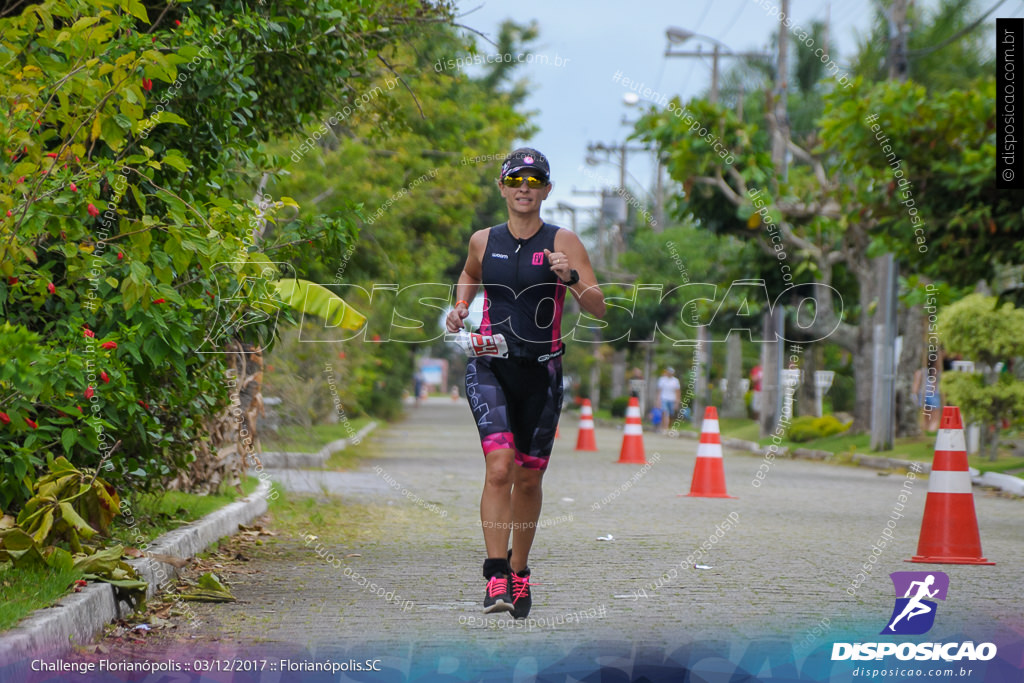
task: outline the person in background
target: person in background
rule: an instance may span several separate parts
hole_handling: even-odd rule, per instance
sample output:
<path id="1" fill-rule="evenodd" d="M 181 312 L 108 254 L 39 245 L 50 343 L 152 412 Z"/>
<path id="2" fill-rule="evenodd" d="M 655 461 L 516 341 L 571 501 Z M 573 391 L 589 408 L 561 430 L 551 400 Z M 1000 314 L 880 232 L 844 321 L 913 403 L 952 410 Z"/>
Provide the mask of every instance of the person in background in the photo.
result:
<path id="1" fill-rule="evenodd" d="M 653 428 L 655 433 L 659 433 L 662 422 L 662 411 L 658 406 L 653 406 L 649 412 L 648 418 Z"/>
<path id="2" fill-rule="evenodd" d="M 417 406 L 420 404 L 423 390 L 423 375 L 421 371 L 417 370 L 414 376 L 414 399 Z"/>
<path id="3" fill-rule="evenodd" d="M 658 381 L 657 386 L 659 396 L 659 400 L 663 413 L 663 420 L 666 430 L 671 422 L 681 399 L 681 386 L 679 381 L 675 374 L 674 368 L 670 367 L 666 367 Z"/>
<path id="4" fill-rule="evenodd" d="M 751 409 L 754 414 L 755 419 L 760 419 L 760 409 L 762 385 L 762 380 L 763 374 L 761 365 L 757 364 L 751 369 L 750 376 L 752 394 Z"/>

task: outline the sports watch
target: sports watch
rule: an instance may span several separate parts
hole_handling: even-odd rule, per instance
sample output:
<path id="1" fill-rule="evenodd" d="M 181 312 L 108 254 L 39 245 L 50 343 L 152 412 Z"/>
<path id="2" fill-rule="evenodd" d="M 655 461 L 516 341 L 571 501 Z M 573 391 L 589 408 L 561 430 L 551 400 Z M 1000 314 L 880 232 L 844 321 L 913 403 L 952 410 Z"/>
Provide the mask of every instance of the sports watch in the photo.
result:
<path id="1" fill-rule="evenodd" d="M 569 287 L 578 283 L 580 279 L 578 271 L 573 268 L 570 272 L 570 276 L 568 281 L 563 281 L 559 278 L 560 282 L 565 286 Z"/>

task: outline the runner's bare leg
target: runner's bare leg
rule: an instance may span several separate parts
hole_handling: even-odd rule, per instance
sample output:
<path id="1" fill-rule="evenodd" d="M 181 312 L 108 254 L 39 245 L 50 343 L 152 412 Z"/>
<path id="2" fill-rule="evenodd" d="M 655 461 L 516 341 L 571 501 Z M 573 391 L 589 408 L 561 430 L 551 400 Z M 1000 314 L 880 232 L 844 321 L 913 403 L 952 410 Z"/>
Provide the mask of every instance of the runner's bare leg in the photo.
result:
<path id="1" fill-rule="evenodd" d="M 541 483 L 544 471 L 515 466 L 514 471 L 514 484 L 511 497 L 511 509 L 513 522 L 511 567 L 513 571 L 522 572 L 527 567 L 529 554 L 531 550 L 542 505 L 542 492 Z"/>
<path id="2" fill-rule="evenodd" d="M 499 449 L 491 452 L 485 456 L 486 472 L 480 507 L 481 523 L 488 558 L 505 558 L 507 554 L 509 537 L 512 526 L 512 487 L 514 479 L 513 470 L 521 469 L 514 464 L 514 449 Z"/>

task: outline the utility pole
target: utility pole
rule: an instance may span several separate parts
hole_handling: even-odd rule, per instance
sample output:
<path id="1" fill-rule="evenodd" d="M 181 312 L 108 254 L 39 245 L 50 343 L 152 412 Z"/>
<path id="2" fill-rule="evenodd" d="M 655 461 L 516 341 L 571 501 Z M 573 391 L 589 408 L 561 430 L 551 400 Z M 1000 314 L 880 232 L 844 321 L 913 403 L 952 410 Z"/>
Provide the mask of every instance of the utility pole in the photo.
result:
<path id="1" fill-rule="evenodd" d="M 896 374 L 895 343 L 897 331 L 898 281 L 898 267 L 893 254 L 889 253 L 874 259 L 872 266 L 878 275 L 878 302 L 873 333 L 873 357 L 872 406 L 870 432 L 870 445 L 873 450 L 891 450 L 894 442 L 895 428 L 895 396 Z M 894 0 L 887 14 L 889 25 L 889 41 L 887 57 L 888 80 L 906 81 L 908 71 L 906 38 L 907 30 L 907 0 Z"/>
<path id="2" fill-rule="evenodd" d="M 871 431 L 870 447 L 875 451 L 891 450 L 893 446 L 895 422 L 895 345 L 898 298 L 897 279 L 897 267 L 893 253 L 887 253 L 876 260 L 876 272 L 880 275 L 879 301 L 876 310 L 877 317 L 873 332 L 874 338 Z"/>
<path id="3" fill-rule="evenodd" d="M 828 55 L 830 54 L 829 50 L 830 18 L 830 12 L 831 2 L 826 3 L 826 11 L 824 23 L 824 29 L 823 48 L 824 54 Z"/>
<path id="4" fill-rule="evenodd" d="M 787 145 L 789 138 L 789 126 L 787 109 L 788 101 L 787 93 L 788 87 L 789 33 L 780 17 L 789 17 L 789 0 L 782 0 L 781 5 L 777 52 L 774 117 L 776 125 L 775 135 L 773 140 L 772 161 L 778 176 L 784 179 L 788 176 L 787 156 L 788 152 Z"/>
<path id="5" fill-rule="evenodd" d="M 763 438 L 773 432 L 782 416 L 783 396 L 784 344 L 783 340 L 785 313 L 781 302 L 777 307 L 765 312 L 763 319 L 763 337 L 761 357 L 762 373 L 762 388 L 760 400 L 760 434 Z M 789 17 L 789 0 L 782 0 L 778 36 L 774 107 L 773 111 L 774 127 L 772 143 L 772 160 L 776 177 L 784 181 L 788 175 L 788 151 L 789 129 L 787 108 L 788 70 L 788 42 L 789 34 L 782 17 Z"/>
<path id="6" fill-rule="evenodd" d="M 719 60 L 724 57 L 735 58 L 755 58 L 759 59 L 770 58 L 767 54 L 756 52 L 734 52 L 727 46 L 716 39 L 686 30 L 676 28 L 667 30 L 666 33 L 671 43 L 679 43 L 694 37 L 709 41 L 713 44 L 712 61 L 712 79 L 709 99 L 712 104 L 717 104 L 719 97 L 719 79 L 720 73 Z M 697 51 L 674 51 L 666 49 L 664 56 L 669 57 L 704 58 L 708 55 L 698 47 Z"/>
<path id="7" fill-rule="evenodd" d="M 588 155 L 588 163 L 597 163 L 592 161 L 594 152 L 603 152 L 607 154 L 618 154 L 619 184 L 615 191 L 602 191 L 602 207 L 610 216 L 612 225 L 610 242 L 611 246 L 610 253 L 605 262 L 606 267 L 613 269 L 617 267 L 617 259 L 620 252 L 625 246 L 626 223 L 628 218 L 627 188 L 626 183 L 627 175 L 627 153 L 633 151 L 646 151 L 644 147 L 630 146 L 624 143 L 607 145 L 603 143 L 588 143 L 587 149 Z"/>
<path id="8" fill-rule="evenodd" d="M 602 268 L 607 265 L 605 253 L 606 249 L 605 222 L 605 216 L 603 211 L 598 206 L 598 239 L 596 251 L 592 262 L 595 268 Z M 580 196 L 596 196 L 604 198 L 605 190 L 578 190 L 573 187 L 572 194 Z"/>
<path id="9" fill-rule="evenodd" d="M 908 73 L 907 48 L 906 34 L 907 30 L 907 0 L 894 0 L 887 14 L 889 29 L 889 42 L 887 58 L 889 80 L 906 81 Z"/>

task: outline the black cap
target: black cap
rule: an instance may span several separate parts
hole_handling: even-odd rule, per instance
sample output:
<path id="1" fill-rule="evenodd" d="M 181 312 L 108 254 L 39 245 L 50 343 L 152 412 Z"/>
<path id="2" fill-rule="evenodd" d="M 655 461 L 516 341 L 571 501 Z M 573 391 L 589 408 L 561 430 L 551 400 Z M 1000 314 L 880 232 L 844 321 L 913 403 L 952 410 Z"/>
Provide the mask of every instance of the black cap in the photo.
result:
<path id="1" fill-rule="evenodd" d="M 550 168 L 545 155 L 535 149 L 524 147 L 517 149 L 507 156 L 502 165 L 500 177 L 501 180 L 514 173 L 527 169 L 536 171 L 546 179 L 550 179 Z"/>

